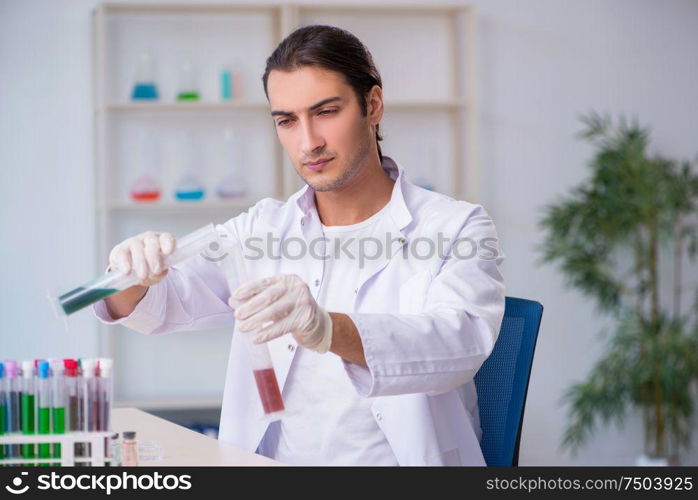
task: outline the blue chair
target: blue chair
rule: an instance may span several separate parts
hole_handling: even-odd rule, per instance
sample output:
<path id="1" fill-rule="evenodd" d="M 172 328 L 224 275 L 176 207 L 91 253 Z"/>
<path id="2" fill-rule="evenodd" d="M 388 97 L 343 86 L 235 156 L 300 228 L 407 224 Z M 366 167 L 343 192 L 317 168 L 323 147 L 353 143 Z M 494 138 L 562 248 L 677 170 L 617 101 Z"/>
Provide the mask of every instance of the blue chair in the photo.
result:
<path id="1" fill-rule="evenodd" d="M 506 297 L 504 316 L 499 335 L 492 353 L 484 363 L 474 378 L 477 390 L 481 429 L 482 433 L 481 446 L 487 466 L 517 466 L 524 410 L 529 380 L 535 347 L 544 306 L 537 302 L 518 298 Z"/>

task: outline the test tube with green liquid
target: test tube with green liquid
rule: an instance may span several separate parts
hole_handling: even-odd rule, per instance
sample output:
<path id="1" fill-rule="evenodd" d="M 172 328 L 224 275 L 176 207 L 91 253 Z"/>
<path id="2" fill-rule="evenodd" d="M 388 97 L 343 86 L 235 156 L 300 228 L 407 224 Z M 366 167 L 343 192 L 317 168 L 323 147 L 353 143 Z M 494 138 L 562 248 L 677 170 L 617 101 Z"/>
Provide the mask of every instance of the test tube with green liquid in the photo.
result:
<path id="1" fill-rule="evenodd" d="M 24 360 L 21 365 L 22 371 L 21 417 L 21 426 L 22 434 L 27 435 L 32 435 L 36 433 L 36 427 L 35 414 L 36 408 L 34 370 L 34 362 L 30 360 Z M 24 443 L 22 446 L 22 458 L 35 458 L 35 447 L 33 443 Z"/>
<path id="2" fill-rule="evenodd" d="M 36 395 L 38 408 L 37 417 L 37 434 L 50 434 L 51 430 L 51 408 L 52 410 L 51 393 L 50 366 L 48 361 L 42 360 L 37 363 L 37 372 L 38 378 L 37 382 Z M 38 443 L 38 458 L 49 458 L 51 455 L 51 448 L 50 443 Z M 41 463 L 40 466 L 48 466 L 48 463 Z"/>
<path id="3" fill-rule="evenodd" d="M 64 360 L 53 360 L 51 363 L 51 390 L 52 394 L 51 403 L 52 408 L 51 415 L 51 434 L 64 434 L 66 426 L 66 416 L 67 396 L 66 383 L 64 373 Z M 53 446 L 53 450 L 52 457 L 61 458 L 61 444 L 56 442 Z M 58 462 L 53 465 L 60 465 Z"/>
<path id="4" fill-rule="evenodd" d="M 117 270 L 113 270 L 58 297 L 51 297 L 59 314 L 67 316 L 120 291 L 138 284 L 140 280 L 134 270 L 127 274 L 123 274 Z M 213 224 L 211 223 L 176 240 L 176 250 L 171 254 L 164 257 L 165 269 L 178 264 L 206 250 L 213 244 L 218 242 L 218 235 Z"/>

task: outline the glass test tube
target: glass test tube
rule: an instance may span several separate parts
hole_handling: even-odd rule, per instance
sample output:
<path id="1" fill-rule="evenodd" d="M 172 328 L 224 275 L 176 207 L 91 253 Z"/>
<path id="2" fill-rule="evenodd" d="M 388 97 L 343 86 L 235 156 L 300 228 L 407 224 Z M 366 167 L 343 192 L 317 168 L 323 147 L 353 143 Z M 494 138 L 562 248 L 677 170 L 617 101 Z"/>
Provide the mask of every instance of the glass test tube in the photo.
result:
<path id="1" fill-rule="evenodd" d="M 23 360 L 21 366 L 22 370 L 21 377 L 22 388 L 21 395 L 21 428 L 22 434 L 29 435 L 35 434 L 36 430 L 35 410 L 36 409 L 34 370 L 34 362 L 30 360 Z M 24 443 L 22 446 L 22 458 L 34 458 L 35 454 L 35 447 L 33 443 Z"/>
<path id="2" fill-rule="evenodd" d="M 52 401 L 51 418 L 51 434 L 64 434 L 66 429 L 66 412 L 68 404 L 66 386 L 66 381 L 64 365 L 64 360 L 52 360 L 50 364 L 52 373 L 51 380 Z M 54 443 L 52 457 L 61 458 L 61 443 Z M 61 465 L 57 463 L 54 465 Z"/>
<path id="3" fill-rule="evenodd" d="M 251 339 L 253 332 L 246 332 L 245 337 L 255 380 L 265 415 L 272 418 L 279 416 L 284 409 L 284 404 L 267 344 L 254 344 Z M 235 288 L 235 271 L 239 273 L 240 282 L 244 283 L 248 281 L 241 250 L 234 244 L 230 256 L 223 258 L 220 262 L 226 276 L 231 295 Z"/>
<path id="4" fill-rule="evenodd" d="M 78 364 L 76 359 L 64 359 L 65 390 L 67 399 L 66 412 L 66 426 L 70 432 L 82 431 L 81 422 L 80 400 L 78 387 Z M 74 456 L 76 457 L 85 455 L 83 443 L 75 443 L 74 448 Z"/>
<path id="5" fill-rule="evenodd" d="M 113 360 L 108 358 L 99 358 L 98 362 L 99 370 L 99 376 L 97 379 L 98 410 L 99 414 L 97 431 L 107 431 L 111 430 L 111 413 L 113 386 L 113 379 L 112 374 L 113 364 Z M 105 438 L 105 449 L 109 457 L 111 457 L 111 450 L 109 438 Z M 115 465 L 110 463 L 108 465 Z"/>
<path id="6" fill-rule="evenodd" d="M 113 294 L 137 284 L 140 280 L 133 270 L 128 274 L 124 275 L 119 270 L 113 270 L 56 298 L 52 298 L 57 305 L 56 310 L 61 314 L 70 315 Z M 168 268 L 198 254 L 207 248 L 212 243 L 217 241 L 218 235 L 213 224 L 211 223 L 183 237 L 177 239 L 175 251 L 164 258 L 165 267 Z"/>
<path id="7" fill-rule="evenodd" d="M 6 429 L 9 434 L 17 433 L 21 432 L 21 381 L 18 377 L 18 369 L 16 361 L 12 360 L 7 360 L 3 363 L 5 372 L 6 396 L 6 416 L 5 421 Z M 7 445 L 8 458 L 17 458 L 21 456 L 21 446 L 18 444 Z"/>
<path id="8" fill-rule="evenodd" d="M 51 394 L 50 366 L 48 361 L 42 360 L 37 363 L 37 372 L 38 378 L 36 382 L 37 417 L 36 421 L 38 434 L 49 434 L 51 430 L 51 411 L 52 407 Z M 50 447 L 50 443 L 38 443 L 38 458 L 49 458 L 51 454 Z M 48 463 L 42 463 L 41 466 L 48 466 Z"/>
<path id="9" fill-rule="evenodd" d="M 81 430 L 85 432 L 96 431 L 98 423 L 97 390 L 95 375 L 96 362 L 92 359 L 81 359 L 81 371 L 82 375 L 79 388 L 80 400 L 79 408 L 81 419 Z M 86 455 L 91 456 L 91 445 L 85 443 Z"/>

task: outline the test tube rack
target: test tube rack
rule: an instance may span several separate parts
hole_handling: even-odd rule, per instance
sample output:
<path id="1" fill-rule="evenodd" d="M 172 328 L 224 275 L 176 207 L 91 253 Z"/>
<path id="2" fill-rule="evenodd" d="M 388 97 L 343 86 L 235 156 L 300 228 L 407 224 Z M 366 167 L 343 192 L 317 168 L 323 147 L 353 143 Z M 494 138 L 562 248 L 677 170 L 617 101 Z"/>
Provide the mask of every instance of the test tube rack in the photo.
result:
<path id="1" fill-rule="evenodd" d="M 31 444 L 61 444 L 61 457 L 55 457 L 30 458 L 20 457 L 8 457 L 0 458 L 0 466 L 17 465 L 59 464 L 63 466 L 74 466 L 76 462 L 83 463 L 93 466 L 103 466 L 111 463 L 112 459 L 109 455 L 109 437 L 114 433 L 107 431 L 94 431 L 90 432 L 70 432 L 62 434 L 33 434 L 29 435 L 19 434 L 11 434 L 0 436 L 0 446 Z M 90 456 L 75 456 L 73 447 L 77 443 L 89 444 L 92 452 Z"/>

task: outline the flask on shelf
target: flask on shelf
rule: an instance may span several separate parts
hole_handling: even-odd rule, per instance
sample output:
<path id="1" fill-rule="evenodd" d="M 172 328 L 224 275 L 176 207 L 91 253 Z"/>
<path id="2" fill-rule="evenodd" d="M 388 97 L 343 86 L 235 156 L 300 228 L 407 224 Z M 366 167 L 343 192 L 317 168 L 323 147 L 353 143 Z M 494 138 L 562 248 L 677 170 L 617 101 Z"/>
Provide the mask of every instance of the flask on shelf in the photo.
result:
<path id="1" fill-rule="evenodd" d="M 195 101 L 199 100 L 199 95 L 194 68 L 189 61 L 184 61 L 180 67 L 179 80 L 179 89 L 177 95 L 177 101 Z"/>
<path id="2" fill-rule="evenodd" d="M 138 154 L 135 159 L 140 165 L 141 174 L 135 179 L 130 188 L 129 195 L 133 201 L 141 203 L 151 203 L 157 201 L 161 198 L 161 189 L 160 185 L 156 179 L 155 171 L 157 170 L 156 147 L 152 133 L 149 131 L 144 131 L 139 135 Z"/>
<path id="3" fill-rule="evenodd" d="M 176 199 L 180 201 L 198 201 L 203 199 L 205 195 L 205 189 L 197 172 L 197 166 L 200 161 L 197 154 L 197 150 L 193 135 L 192 133 L 187 133 L 186 138 L 183 144 L 186 149 L 183 156 L 184 170 L 176 184 L 174 194 Z"/>
<path id="4" fill-rule="evenodd" d="M 157 100 L 159 96 L 157 85 L 155 79 L 155 69 L 153 59 L 149 52 L 144 52 L 139 55 L 137 63 L 134 81 L 131 96 L 132 100 Z"/>
<path id="5" fill-rule="evenodd" d="M 223 162 L 225 175 L 219 183 L 216 189 L 216 193 L 218 197 L 225 200 L 239 198 L 243 197 L 247 195 L 247 183 L 241 168 L 241 158 L 238 138 L 230 128 L 223 131 Z"/>

